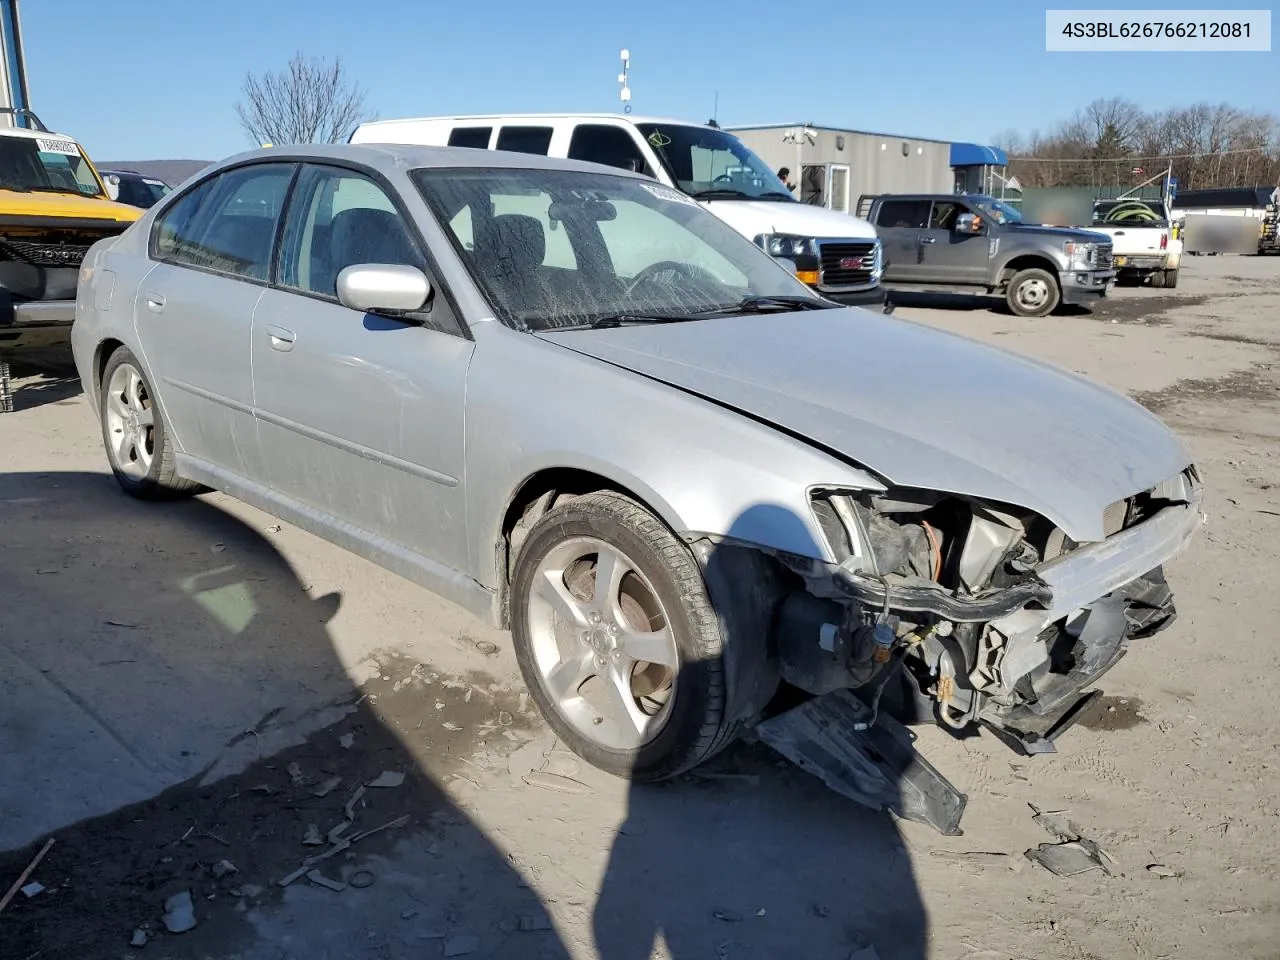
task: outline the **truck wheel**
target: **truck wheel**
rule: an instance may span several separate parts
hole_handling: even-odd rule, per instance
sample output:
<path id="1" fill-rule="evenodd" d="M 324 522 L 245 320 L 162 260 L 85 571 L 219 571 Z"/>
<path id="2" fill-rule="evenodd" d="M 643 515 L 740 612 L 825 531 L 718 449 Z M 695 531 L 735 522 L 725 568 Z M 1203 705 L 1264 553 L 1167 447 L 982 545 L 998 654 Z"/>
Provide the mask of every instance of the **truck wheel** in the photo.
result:
<path id="1" fill-rule="evenodd" d="M 1039 268 L 1029 268 L 1017 272 L 1008 284 L 1006 297 L 1009 308 L 1016 315 L 1022 317 L 1042 317 L 1051 313 L 1057 306 L 1062 296 L 1057 278 L 1049 271 Z"/>
<path id="2" fill-rule="evenodd" d="M 1176 288 L 1178 279 L 1178 269 L 1164 270 L 1164 288 L 1169 289 Z"/>
<path id="3" fill-rule="evenodd" d="M 126 347 L 119 347 L 107 361 L 100 388 L 100 418 L 105 447 L 113 474 L 125 493 L 140 499 L 171 499 L 199 491 L 200 485 L 177 475 L 172 445 L 163 416 L 138 361 Z"/>
<path id="4" fill-rule="evenodd" d="M 1167 278 L 1170 271 L 1160 270 L 1155 270 L 1150 275 L 1150 283 L 1153 288 L 1163 288 L 1167 286 Z"/>
<path id="5" fill-rule="evenodd" d="M 511 594 L 511 624 L 516 656 L 529 691 L 555 734 L 588 763 L 613 774 L 639 781 L 663 780 L 689 769 L 732 742 L 739 730 L 726 717 L 727 693 L 722 634 L 700 570 L 689 549 L 647 510 L 619 494 L 600 492 L 574 498 L 548 511 L 530 530 L 516 559 Z"/>

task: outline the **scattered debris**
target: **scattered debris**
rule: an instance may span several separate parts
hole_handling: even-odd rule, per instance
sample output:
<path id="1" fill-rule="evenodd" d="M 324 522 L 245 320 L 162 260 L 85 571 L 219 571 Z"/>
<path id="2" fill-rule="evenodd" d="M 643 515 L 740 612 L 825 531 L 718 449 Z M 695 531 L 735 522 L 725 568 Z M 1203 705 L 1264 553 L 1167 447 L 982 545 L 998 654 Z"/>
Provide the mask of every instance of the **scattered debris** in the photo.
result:
<path id="1" fill-rule="evenodd" d="M 197 925 L 191 893 L 186 890 L 166 898 L 162 920 L 167 930 L 172 933 L 183 933 L 192 929 Z"/>
<path id="2" fill-rule="evenodd" d="M 1066 811 L 1052 811 L 1042 812 L 1033 804 L 1027 804 L 1034 813 L 1033 820 L 1057 840 L 1070 841 L 1081 839 L 1081 831 L 1073 824 L 1058 816 Z"/>
<path id="3" fill-rule="evenodd" d="M 341 776 L 333 776 L 322 782 L 316 789 L 312 791 L 312 795 L 316 797 L 321 798 L 327 795 L 339 786 L 342 782 Z"/>
<path id="4" fill-rule="evenodd" d="M 848 960 L 880 960 L 879 955 L 873 946 L 868 946 L 855 950 L 849 954 Z"/>
<path id="5" fill-rule="evenodd" d="M 3 911 L 19 890 L 24 886 L 35 869 L 48 852 L 56 840 L 51 836 L 0 900 L 0 911 Z"/>
<path id="6" fill-rule="evenodd" d="M 497 720 L 498 724 L 505 727 L 513 725 L 514 719 L 510 712 L 504 710 L 499 712 Z"/>
<path id="7" fill-rule="evenodd" d="M 398 771 L 383 771 L 379 776 L 372 780 L 367 782 L 365 786 L 371 788 L 394 788 L 402 785 L 405 778 L 405 774 Z"/>
<path id="8" fill-rule="evenodd" d="M 372 886 L 376 881 L 376 876 L 372 871 L 366 870 L 358 870 L 351 875 L 348 881 L 352 887 L 363 889 Z"/>
<path id="9" fill-rule="evenodd" d="M 139 928 L 134 931 L 132 938 L 129 945 L 136 948 L 141 948 L 148 943 L 150 936 L 146 930 Z"/>
<path id="10" fill-rule="evenodd" d="M 830 915 L 830 909 L 826 904 L 814 903 L 811 908 L 813 915 L 824 919 Z"/>
<path id="11" fill-rule="evenodd" d="M 113 620 L 106 620 L 102 622 L 108 626 L 124 629 L 138 629 L 140 624 Z"/>
<path id="12" fill-rule="evenodd" d="M 739 781 L 754 786 L 760 784 L 760 776 L 753 774 L 725 772 L 696 769 L 689 771 L 690 775 L 698 779 L 717 781 Z"/>
<path id="13" fill-rule="evenodd" d="M 733 923 L 741 922 L 745 919 L 743 915 L 734 911 L 715 911 L 713 915 L 717 920 Z"/>
<path id="14" fill-rule="evenodd" d="M 315 885 L 320 886 L 335 892 L 341 892 L 346 889 L 347 884 L 340 881 L 333 880 L 325 876 L 317 869 L 309 869 L 305 874 L 306 878 Z"/>
<path id="15" fill-rule="evenodd" d="M 355 734 L 349 732 L 338 738 L 339 745 L 344 749 L 349 749 L 353 746 L 355 738 Z"/>
<path id="16" fill-rule="evenodd" d="M 931 855 L 936 858 L 948 862 L 981 866 L 994 866 L 1005 867 L 1016 871 L 1020 869 L 1021 865 L 1018 860 L 1002 852 L 972 851 L 961 852 L 942 850 L 932 850 Z"/>
<path id="17" fill-rule="evenodd" d="M 497 644 L 487 640 L 480 640 L 475 643 L 475 648 L 481 653 L 486 656 L 493 656 L 499 654 L 499 648 Z"/>
<path id="18" fill-rule="evenodd" d="M 255 884 L 244 884 L 239 887 L 236 895 L 252 899 L 260 896 L 264 893 L 264 888 Z"/>
<path id="19" fill-rule="evenodd" d="M 305 845 L 312 846 L 322 846 L 325 842 L 325 838 L 321 835 L 318 824 L 313 823 L 309 823 L 301 842 Z"/>
<path id="20" fill-rule="evenodd" d="M 544 931 L 552 929 L 552 924 L 549 918 L 544 915 L 523 915 L 518 918 L 517 925 L 518 930 L 522 932 Z"/>
<path id="21" fill-rule="evenodd" d="M 297 762 L 291 762 L 286 768 L 291 780 L 294 785 L 301 785 L 304 781 L 304 776 L 300 766 Z"/>
<path id="22" fill-rule="evenodd" d="M 563 793 L 577 795 L 586 795 L 594 792 L 590 786 L 577 780 L 557 774 L 540 771 L 533 771 L 523 777 L 523 781 L 528 785 Z"/>
<path id="23" fill-rule="evenodd" d="M 1110 870 L 1103 861 L 1101 852 L 1093 841 L 1082 838 L 1074 841 L 1058 843 L 1046 843 L 1033 850 L 1026 851 L 1025 855 L 1029 860 L 1039 863 L 1056 875 L 1069 878 L 1098 868 L 1109 874 Z"/>
<path id="24" fill-rule="evenodd" d="M 21 888 L 21 891 L 25 897 L 29 899 L 38 895 L 46 889 L 43 885 L 36 881 L 32 881 Z"/>
<path id="25" fill-rule="evenodd" d="M 407 920 L 415 917 L 419 912 L 415 909 L 407 909 L 401 912 L 401 919 Z"/>
<path id="26" fill-rule="evenodd" d="M 238 873 L 237 867 L 230 861 L 226 859 L 221 859 L 212 866 L 211 871 L 215 877 L 220 879 L 233 874 Z"/>
<path id="27" fill-rule="evenodd" d="M 208 548 L 212 554 L 219 554 L 225 551 L 226 548 L 224 543 L 220 542 L 215 542 Z"/>
<path id="28" fill-rule="evenodd" d="M 459 934 L 446 939 L 443 946 L 443 958 L 450 958 L 468 955 L 474 952 L 478 949 L 480 942 L 479 936 L 472 934 Z"/>
<path id="29" fill-rule="evenodd" d="M 457 732 L 463 729 L 461 726 L 451 721 L 447 721 L 442 724 L 443 728 L 452 732 Z"/>
<path id="30" fill-rule="evenodd" d="M 367 788 L 362 785 L 354 792 L 352 796 L 344 806 L 344 813 L 348 821 L 354 821 L 354 809 L 356 804 L 361 800 L 365 793 Z"/>
<path id="31" fill-rule="evenodd" d="M 266 531 L 272 533 L 280 533 L 282 530 L 282 525 L 278 524 L 272 524 L 266 527 Z"/>
<path id="32" fill-rule="evenodd" d="M 1147 866 L 1146 870 L 1153 875 L 1162 878 L 1177 878 L 1183 876 L 1182 872 L 1169 867 L 1163 864 L 1154 863 Z"/>

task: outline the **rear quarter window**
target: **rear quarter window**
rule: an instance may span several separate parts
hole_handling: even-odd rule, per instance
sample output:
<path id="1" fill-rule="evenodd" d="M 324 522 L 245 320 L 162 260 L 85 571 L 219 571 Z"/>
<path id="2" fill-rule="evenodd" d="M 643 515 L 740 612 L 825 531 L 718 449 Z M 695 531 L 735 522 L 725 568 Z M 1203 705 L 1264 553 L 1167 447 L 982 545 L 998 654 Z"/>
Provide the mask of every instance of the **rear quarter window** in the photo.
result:
<path id="1" fill-rule="evenodd" d="M 554 128 L 534 126 L 505 126 L 498 132 L 497 149 L 507 151 L 547 156 Z"/>

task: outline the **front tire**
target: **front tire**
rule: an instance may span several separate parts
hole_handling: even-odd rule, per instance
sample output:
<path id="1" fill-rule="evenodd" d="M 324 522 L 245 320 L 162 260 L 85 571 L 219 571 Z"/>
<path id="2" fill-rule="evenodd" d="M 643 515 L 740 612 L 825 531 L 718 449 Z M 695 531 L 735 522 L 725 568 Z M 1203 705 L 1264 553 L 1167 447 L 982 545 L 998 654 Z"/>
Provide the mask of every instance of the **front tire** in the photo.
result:
<path id="1" fill-rule="evenodd" d="M 635 502 L 615 493 L 599 492 L 571 499 L 547 512 L 531 529 L 516 560 L 511 593 L 511 618 L 515 652 L 528 689 L 557 736 L 587 762 L 610 773 L 642 782 L 670 778 L 702 762 L 734 739 L 738 730 L 726 717 L 727 694 L 722 635 L 699 568 L 688 548 L 659 520 Z"/>
<path id="2" fill-rule="evenodd" d="M 1061 294 L 1057 278 L 1049 271 L 1039 268 L 1029 268 L 1017 272 L 1009 282 L 1006 295 L 1006 299 L 1010 310 L 1017 316 L 1030 318 L 1047 316 L 1059 305 Z"/>
<path id="3" fill-rule="evenodd" d="M 136 498 L 149 500 L 168 499 L 189 495 L 199 489 L 199 485 L 177 475 L 172 445 L 164 418 L 140 364 L 131 352 L 122 346 L 112 353 L 105 366 L 99 392 L 99 412 L 105 448 L 113 474 L 125 493 Z"/>

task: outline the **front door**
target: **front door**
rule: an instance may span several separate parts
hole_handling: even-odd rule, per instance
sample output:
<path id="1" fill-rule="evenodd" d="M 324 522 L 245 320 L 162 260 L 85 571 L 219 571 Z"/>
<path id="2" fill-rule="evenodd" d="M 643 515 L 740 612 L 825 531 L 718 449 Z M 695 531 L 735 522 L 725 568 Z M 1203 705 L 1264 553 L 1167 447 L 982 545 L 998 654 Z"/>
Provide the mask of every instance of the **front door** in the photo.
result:
<path id="1" fill-rule="evenodd" d="M 923 268 L 934 282 L 966 285 L 985 284 L 987 279 L 990 245 L 988 236 L 955 232 L 954 227 L 956 219 L 962 213 L 975 212 L 958 200 L 933 201 L 928 225 L 920 234 Z"/>
<path id="2" fill-rule="evenodd" d="M 883 280 L 891 282 L 919 282 L 923 274 L 921 236 L 925 228 L 930 210 L 930 202 L 926 200 L 900 199 L 884 199 L 876 212 L 876 231 L 881 240 L 885 265 Z"/>
<path id="3" fill-rule="evenodd" d="M 260 473 L 250 365 L 250 327 L 255 307 L 266 288 L 276 227 L 296 164 L 272 162 L 234 168 L 198 186 L 163 212 L 157 221 L 151 254 L 158 261 L 138 286 L 134 313 L 145 363 L 162 378 L 156 386 L 179 450 L 206 464 L 248 478 Z"/>
<path id="4" fill-rule="evenodd" d="M 467 569 L 463 488 L 463 410 L 465 377 L 474 344 L 463 335 L 443 295 L 437 290 L 427 310 L 414 318 L 398 319 L 351 310 L 337 301 L 336 278 L 344 267 L 364 263 L 408 264 L 426 270 L 420 241 L 386 189 L 365 174 L 344 168 L 304 165 L 286 217 L 275 287 L 265 292 L 254 313 L 252 343 L 253 378 L 268 485 L 283 495 L 359 531 L 410 549 L 454 569 Z"/>

